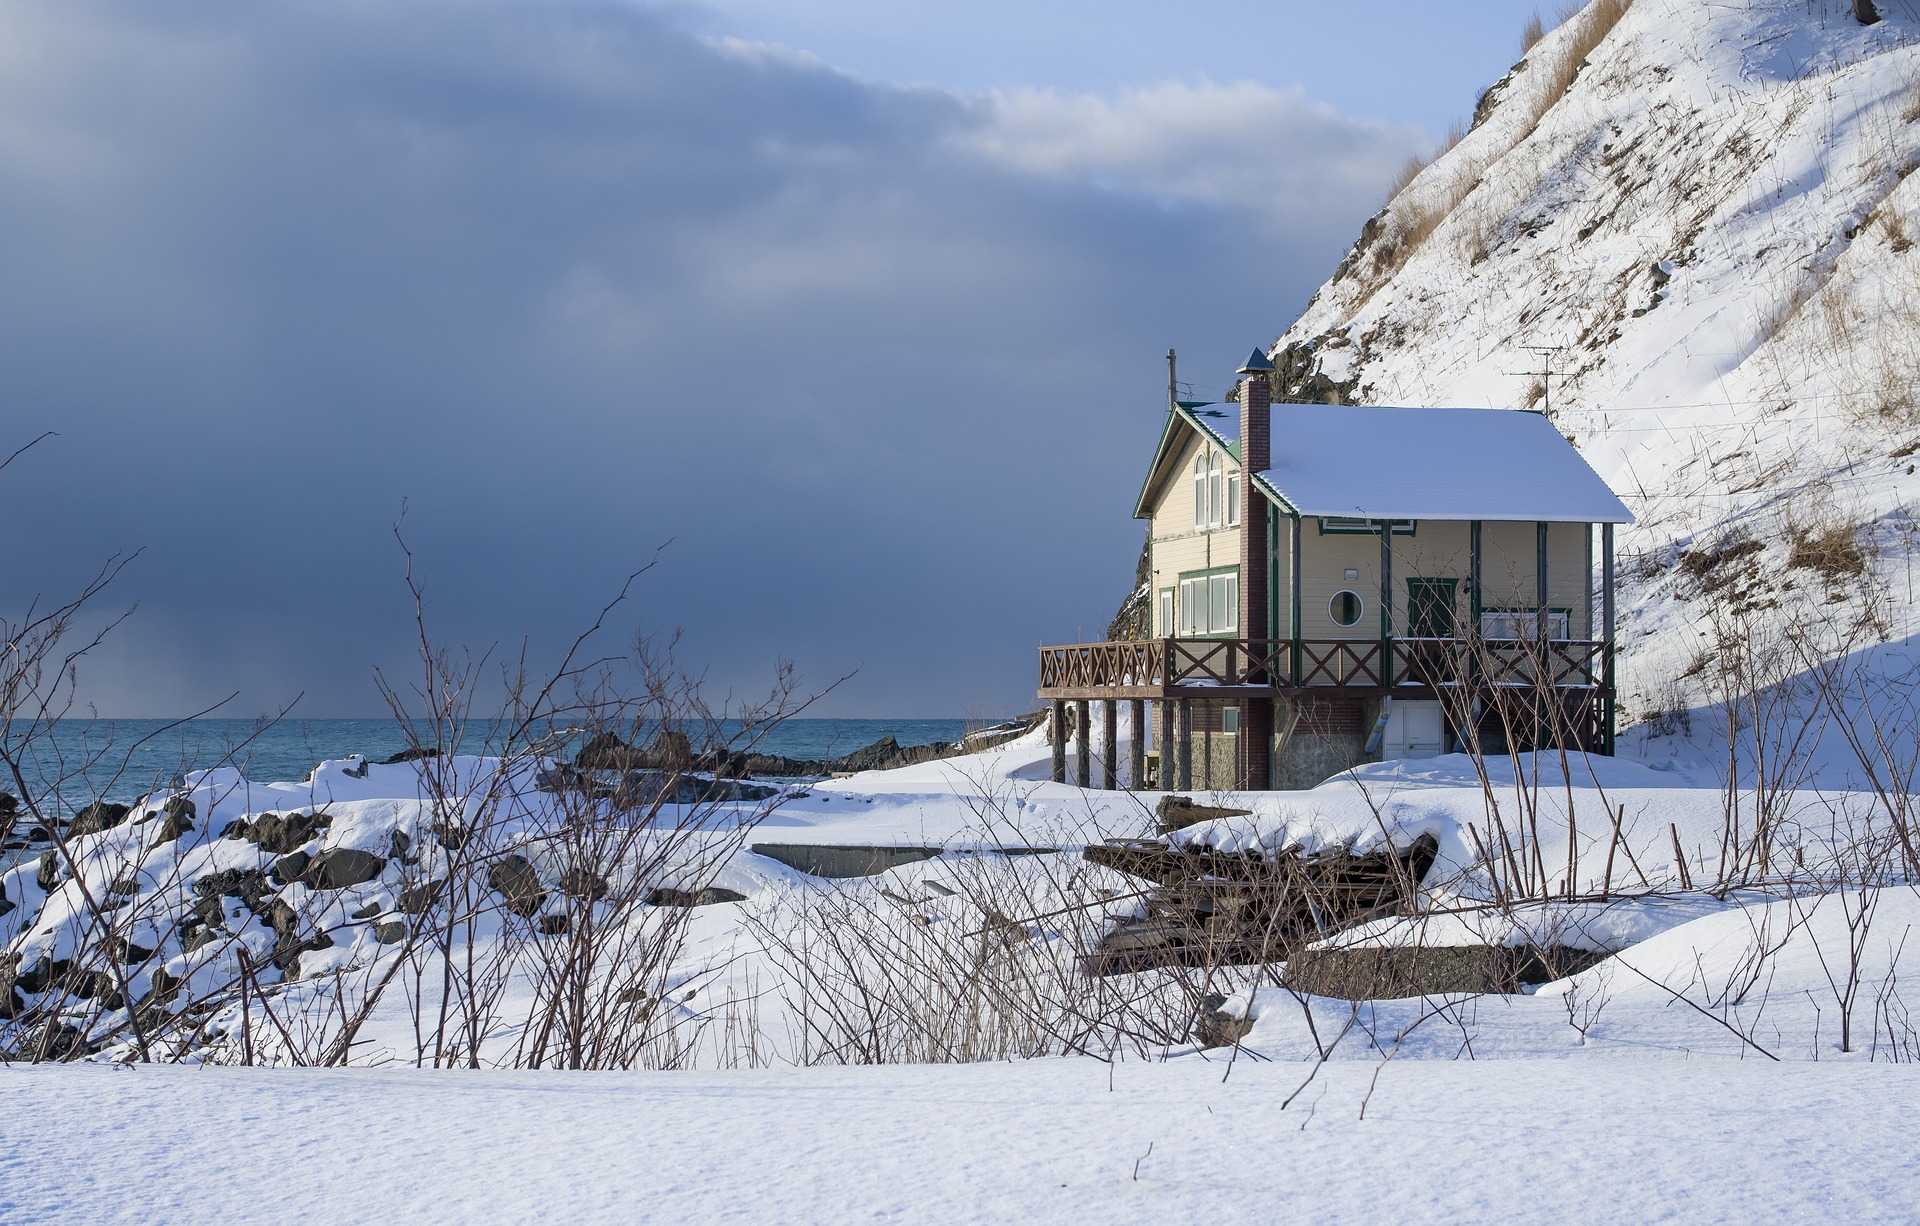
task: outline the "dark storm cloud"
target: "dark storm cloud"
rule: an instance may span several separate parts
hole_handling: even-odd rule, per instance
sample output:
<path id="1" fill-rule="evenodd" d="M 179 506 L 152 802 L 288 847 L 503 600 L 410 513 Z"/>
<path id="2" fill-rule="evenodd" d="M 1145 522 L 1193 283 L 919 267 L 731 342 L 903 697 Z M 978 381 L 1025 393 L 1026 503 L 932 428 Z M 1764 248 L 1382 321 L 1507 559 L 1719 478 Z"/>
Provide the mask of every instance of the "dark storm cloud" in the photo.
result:
<path id="1" fill-rule="evenodd" d="M 791 52 L 698 38 L 669 9 L 563 2 L 98 3 L 0 3 L 0 394 L 16 441 L 51 427 L 62 436 L 0 479 L 10 592 L 61 591 L 108 549 L 147 547 L 124 592 L 143 608 L 88 674 L 87 695 L 110 713 L 171 713 L 237 688 L 252 711 L 305 691 L 310 715 L 371 711 L 370 666 L 400 658 L 408 631 L 399 557 L 387 530 L 404 500 L 440 630 L 454 641 L 558 640 L 661 541 L 673 540 L 625 625 L 686 628 L 685 652 L 723 687 L 754 688 L 786 654 L 816 683 L 863 665 L 831 712 L 920 714 L 1015 707 L 1031 699 L 1033 645 L 1099 629 L 1127 585 L 1139 534 L 1126 515 L 1159 418 L 1160 353 L 1179 344 L 1203 393 L 1218 394 L 1248 347 L 1277 333 L 1337 256 L 1413 139 L 1257 87 L 1178 86 L 1107 99 L 1046 94 L 966 96 L 866 84 Z"/>

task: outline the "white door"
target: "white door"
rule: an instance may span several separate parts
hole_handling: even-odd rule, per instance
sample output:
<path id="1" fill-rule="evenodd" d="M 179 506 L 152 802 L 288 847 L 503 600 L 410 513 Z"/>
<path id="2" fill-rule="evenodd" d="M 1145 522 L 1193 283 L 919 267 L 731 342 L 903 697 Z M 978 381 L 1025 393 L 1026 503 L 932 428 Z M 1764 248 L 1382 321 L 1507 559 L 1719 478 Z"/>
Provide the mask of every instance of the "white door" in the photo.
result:
<path id="1" fill-rule="evenodd" d="M 1444 752 L 1444 721 L 1441 704 L 1437 701 L 1396 701 L 1391 706 L 1383 756 L 1387 759 L 1417 759 L 1438 756 Z"/>

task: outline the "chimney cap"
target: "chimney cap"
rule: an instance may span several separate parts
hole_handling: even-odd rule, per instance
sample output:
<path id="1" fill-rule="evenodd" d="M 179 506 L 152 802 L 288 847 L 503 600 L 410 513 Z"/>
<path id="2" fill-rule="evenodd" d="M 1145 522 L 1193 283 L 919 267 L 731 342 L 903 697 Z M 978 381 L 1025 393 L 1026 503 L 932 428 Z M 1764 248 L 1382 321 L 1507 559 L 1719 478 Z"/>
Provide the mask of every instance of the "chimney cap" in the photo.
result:
<path id="1" fill-rule="evenodd" d="M 1256 348 L 1252 352 L 1246 362 L 1236 373 L 1246 375 L 1271 372 L 1274 368 L 1272 364 L 1263 350 Z"/>

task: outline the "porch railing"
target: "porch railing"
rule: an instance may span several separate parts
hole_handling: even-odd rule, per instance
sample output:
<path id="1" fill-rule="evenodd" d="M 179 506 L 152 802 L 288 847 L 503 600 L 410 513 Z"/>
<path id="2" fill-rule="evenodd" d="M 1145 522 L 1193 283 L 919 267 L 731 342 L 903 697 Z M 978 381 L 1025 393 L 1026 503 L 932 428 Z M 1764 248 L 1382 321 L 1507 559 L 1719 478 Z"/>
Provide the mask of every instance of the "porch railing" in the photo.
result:
<path id="1" fill-rule="evenodd" d="M 1112 690 L 1136 697 L 1183 688 L 1259 686 L 1263 687 L 1377 689 L 1410 686 L 1437 688 L 1462 685 L 1509 687 L 1597 688 L 1605 685 L 1607 644 L 1598 640 L 1446 638 L 1343 639 L 1339 640 L 1189 639 L 1169 638 L 1040 648 L 1041 692 Z"/>

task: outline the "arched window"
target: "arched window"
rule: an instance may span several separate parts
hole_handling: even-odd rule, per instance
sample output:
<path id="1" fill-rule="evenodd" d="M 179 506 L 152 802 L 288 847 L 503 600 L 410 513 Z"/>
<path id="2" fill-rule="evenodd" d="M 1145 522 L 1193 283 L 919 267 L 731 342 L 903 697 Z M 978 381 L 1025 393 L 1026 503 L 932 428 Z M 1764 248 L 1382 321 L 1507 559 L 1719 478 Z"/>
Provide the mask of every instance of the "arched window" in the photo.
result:
<path id="1" fill-rule="evenodd" d="M 1197 529 L 1208 527 L 1207 466 L 1206 454 L 1202 452 L 1196 456 L 1193 467 L 1194 525 Z"/>
<path id="2" fill-rule="evenodd" d="M 1215 452 L 1210 455 L 1209 466 L 1209 493 L 1208 504 L 1209 516 L 1208 521 L 1210 526 L 1219 526 L 1222 521 L 1223 506 L 1222 475 L 1222 461 L 1220 453 Z"/>
<path id="3" fill-rule="evenodd" d="M 1241 513 L 1241 503 L 1239 474 L 1238 470 L 1228 470 L 1225 476 L 1225 486 L 1226 508 L 1225 523 L 1230 526 L 1239 524 Z"/>

